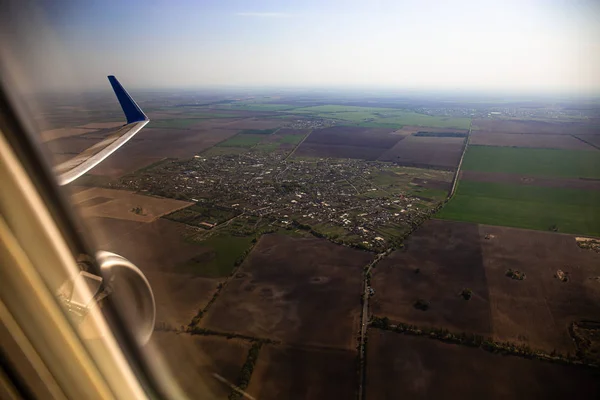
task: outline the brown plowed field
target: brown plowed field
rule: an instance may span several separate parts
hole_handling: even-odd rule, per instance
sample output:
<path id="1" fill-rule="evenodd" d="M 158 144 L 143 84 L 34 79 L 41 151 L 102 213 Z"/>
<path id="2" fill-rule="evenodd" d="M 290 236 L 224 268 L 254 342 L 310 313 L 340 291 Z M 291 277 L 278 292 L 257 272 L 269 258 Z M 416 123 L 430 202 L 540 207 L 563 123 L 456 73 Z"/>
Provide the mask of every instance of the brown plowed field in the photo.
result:
<path id="1" fill-rule="evenodd" d="M 371 128 L 340 126 L 327 128 L 313 131 L 296 151 L 295 155 L 299 156 L 310 157 L 354 158 L 358 159 L 375 160 L 387 149 L 391 148 L 399 141 L 403 139 L 403 135 L 395 135 L 391 129 L 379 128 Z"/>
<path id="2" fill-rule="evenodd" d="M 385 149 L 373 147 L 368 147 L 344 145 L 327 145 L 311 143 L 306 143 L 306 141 L 295 151 L 294 156 L 299 157 L 332 158 L 341 158 L 362 159 L 370 161 L 377 160 Z"/>
<path id="3" fill-rule="evenodd" d="M 567 329 L 572 322 L 582 320 L 600 320 L 600 283 L 593 278 L 600 276 L 600 254 L 579 248 L 573 236 L 548 232 L 533 231 L 502 227 L 480 226 L 480 231 L 482 236 L 488 234 L 494 236 L 488 240 L 481 239 L 482 252 L 488 285 L 494 335 L 499 340 L 507 340 L 529 344 L 533 348 L 540 348 L 550 352 L 555 349 L 564 353 L 574 353 L 575 349 Z M 511 279 L 504 275 L 509 267 L 526 273 L 526 280 L 520 281 Z M 564 282 L 554 277 L 559 269 L 569 274 L 569 282 Z"/>
<path id="4" fill-rule="evenodd" d="M 600 190 L 600 180 L 583 179 L 573 178 L 555 178 L 537 177 L 506 173 L 492 172 L 473 171 L 461 170 L 461 180 L 466 180 L 480 182 L 508 183 L 512 184 L 536 186 L 547 187 L 592 190 Z"/>
<path id="5" fill-rule="evenodd" d="M 552 122 L 529 120 L 514 120 L 492 119 L 481 119 L 477 120 L 473 120 L 473 132 L 492 132 L 515 133 L 552 134 L 564 134 L 568 135 L 589 134 L 599 134 L 600 126 L 578 122 Z"/>
<path id="6" fill-rule="evenodd" d="M 505 133 L 491 132 L 475 132 L 471 134 L 470 144 L 479 145 L 513 147 L 543 148 L 581 150 L 595 150 L 593 147 L 578 139 L 569 135 L 526 134 Z"/>
<path id="7" fill-rule="evenodd" d="M 262 237 L 236 274 L 229 282 L 201 322 L 201 327 L 281 340 L 287 343 L 300 343 L 331 346 L 353 349 L 356 344 L 355 333 L 358 328 L 361 307 L 360 298 L 362 283 L 362 268 L 373 258 L 372 254 L 333 244 L 324 239 L 310 238 L 295 238 L 270 233 Z"/>
<path id="8" fill-rule="evenodd" d="M 127 143 L 99 165 L 88 173 L 95 175 L 118 177 L 166 157 L 183 158 L 188 158 L 236 134 L 240 130 L 234 129 L 217 129 L 207 130 L 175 129 L 149 128 L 143 130 Z"/>
<path id="9" fill-rule="evenodd" d="M 597 370 L 570 366 L 566 366 L 511 356 L 496 355 L 477 348 L 448 344 L 427 338 L 410 336 L 370 328 L 367 352 L 367 376 L 366 383 L 368 399 L 549 399 L 592 399 L 600 397 L 600 377 Z"/>
<path id="10" fill-rule="evenodd" d="M 583 320 L 598 320 L 600 316 L 600 286 L 596 278 L 600 275 L 600 254 L 578 248 L 573 236 L 555 233 L 436 220 L 429 220 L 408 238 L 405 249 L 393 253 L 378 264 L 373 272 L 372 285 L 376 292 L 370 301 L 374 315 L 387 316 L 393 320 L 426 326 L 441 327 L 458 332 L 469 332 L 492 336 L 498 340 L 507 340 L 550 352 L 555 349 L 563 354 L 576 352 L 568 331 L 571 322 Z M 527 278 L 520 281 L 505 276 L 509 268 L 524 272 Z M 420 298 L 430 301 L 430 307 L 426 312 L 413 308 L 415 300 Z M 464 301 L 458 294 L 464 287 L 473 290 L 472 300 Z M 554 277 L 559 269 L 569 274 L 569 282 L 564 282 Z"/>
<path id="11" fill-rule="evenodd" d="M 176 272 L 175 266 L 207 251 L 201 245 L 188 242 L 185 238 L 187 227 L 182 224 L 162 219 L 149 223 L 145 223 L 109 218 L 88 218 L 84 221 L 96 245 L 95 249 L 115 252 L 130 260 L 143 271 L 149 281 L 154 293 L 157 310 L 157 322 L 166 322 L 174 328 L 189 324 L 198 311 L 206 306 L 216 290 L 219 280 L 204 278 Z"/>
<path id="12" fill-rule="evenodd" d="M 313 131 L 310 136 L 306 139 L 305 143 L 312 143 L 324 145 L 338 145 L 355 146 L 372 147 L 384 149 L 390 148 L 400 140 L 400 137 L 392 134 L 393 129 L 377 128 L 349 127 L 348 126 L 336 126 L 328 128 Z"/>
<path id="13" fill-rule="evenodd" d="M 487 282 L 483 266 L 479 231 L 477 225 L 459 222 L 449 222 L 437 220 L 429 220 L 409 237 L 405 244 L 405 248 L 392 254 L 378 263 L 372 274 L 371 284 L 377 293 L 370 300 L 371 311 L 376 315 L 389 317 L 391 320 L 432 327 L 444 327 L 452 331 L 477 333 L 487 335 L 492 334 Z M 421 298 L 430 302 L 430 310 L 422 311 L 414 308 L 415 301 Z M 473 290 L 473 297 L 468 302 L 458 295 L 464 287 Z"/>
<path id="14" fill-rule="evenodd" d="M 166 365 L 166 370 L 170 370 L 171 376 L 164 377 L 165 381 L 177 383 L 186 397 L 173 395 L 173 398 L 184 398 L 204 400 L 227 399 L 231 392 L 231 388 L 215 378 L 213 374 L 217 374 L 232 383 L 236 382 L 240 371 L 247 357 L 250 344 L 244 341 L 219 337 L 196 336 L 185 334 L 178 334 L 171 332 L 154 332 L 151 343 L 162 356 Z"/>
<path id="15" fill-rule="evenodd" d="M 389 161 L 408 166 L 423 167 L 436 167 L 452 169 L 457 167 L 462 153 L 465 139 L 461 138 L 435 137 L 423 137 L 409 136 L 390 149 L 384 152 L 378 159 L 380 161 Z"/>
<path id="16" fill-rule="evenodd" d="M 356 361 L 356 352 L 352 351 L 311 348 L 301 348 L 271 345 L 267 345 L 262 348 L 249 385 L 247 389 L 248 394 L 257 399 L 266 400 L 278 400 L 282 399 L 291 400 L 308 400 L 351 399 L 355 397 L 357 386 Z"/>

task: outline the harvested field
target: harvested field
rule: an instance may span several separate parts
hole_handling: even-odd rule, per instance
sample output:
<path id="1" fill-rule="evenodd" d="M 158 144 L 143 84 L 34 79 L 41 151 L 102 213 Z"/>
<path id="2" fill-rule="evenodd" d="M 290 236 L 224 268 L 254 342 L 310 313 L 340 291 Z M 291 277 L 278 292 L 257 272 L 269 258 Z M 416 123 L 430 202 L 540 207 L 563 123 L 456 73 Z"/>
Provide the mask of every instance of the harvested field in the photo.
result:
<path id="1" fill-rule="evenodd" d="M 384 152 L 378 159 L 380 161 L 389 161 L 408 166 L 423 167 L 436 167 L 452 169 L 457 167 L 462 153 L 465 140 L 464 138 L 432 137 L 423 137 L 409 136 L 390 149 Z"/>
<path id="2" fill-rule="evenodd" d="M 495 119 L 481 119 L 477 120 L 473 120 L 473 132 L 491 132 L 514 133 L 552 134 L 578 135 L 581 134 L 598 134 L 600 130 L 600 126 L 592 124 L 580 122 L 551 122 L 531 120 L 517 120 Z"/>
<path id="3" fill-rule="evenodd" d="M 161 216 L 191 205 L 192 203 L 177 200 L 140 195 L 130 191 L 100 188 L 91 188 L 73 194 L 72 200 L 75 205 L 79 206 L 82 214 L 86 217 L 105 217 L 125 219 L 142 222 L 149 222 L 153 221 Z M 97 198 L 102 198 L 101 203 L 93 199 Z M 142 208 L 137 212 L 133 210 L 137 208 Z"/>
<path id="4" fill-rule="evenodd" d="M 569 135 L 530 134 L 524 134 L 489 132 L 475 132 L 471 134 L 470 144 L 475 145 L 514 147 L 546 148 L 553 149 L 584 150 L 595 150 L 593 147 L 578 139 Z"/>
<path id="5" fill-rule="evenodd" d="M 460 174 L 460 179 L 467 181 L 505 183 L 517 185 L 523 185 L 554 188 L 564 188 L 586 190 L 600 190 L 600 179 L 557 178 L 539 177 L 508 173 L 494 172 L 468 171 L 463 170 Z"/>
<path id="6" fill-rule="evenodd" d="M 219 337 L 197 336 L 185 334 L 178 334 L 171 332 L 154 332 L 151 343 L 162 356 L 169 370 L 175 372 L 165 380 L 168 382 L 175 381 L 188 398 L 202 400 L 227 399 L 231 391 L 230 387 L 216 379 L 212 374 L 216 373 L 230 382 L 236 382 L 240 371 L 246 359 L 250 344 L 244 341 Z"/>
<path id="7" fill-rule="evenodd" d="M 271 345 L 262 346 L 247 392 L 256 399 L 266 400 L 293 399 L 303 400 L 336 399 L 351 399 L 355 397 L 357 385 L 356 364 L 356 355 L 355 351 L 311 348 L 301 348 Z"/>
<path id="8" fill-rule="evenodd" d="M 406 240 L 404 249 L 396 251 L 378 263 L 373 272 L 371 283 L 377 294 L 370 301 L 371 309 L 374 315 L 389 317 L 393 321 L 402 322 L 431 327 L 443 327 L 453 331 L 477 333 L 483 335 L 492 334 L 492 324 L 489 306 L 488 287 L 482 257 L 478 225 L 462 223 L 452 223 L 436 220 L 428 220 Z M 426 311 L 417 310 L 414 305 L 419 298 L 430 302 L 430 308 Z M 459 294 L 463 288 L 469 288 L 474 292 L 470 301 L 465 301 Z"/>
<path id="9" fill-rule="evenodd" d="M 370 328 L 367 352 L 367 399 L 422 399 L 445 398 L 468 399 L 505 399 L 512 398 L 565 399 L 580 398 L 591 399 L 600 397 L 600 377 L 596 370 L 567 366 L 508 356 L 496 355 L 477 348 L 448 344 L 427 338 L 410 336 Z"/>
<path id="10" fill-rule="evenodd" d="M 224 129 L 203 130 L 181 129 L 153 129 L 149 128 L 143 130 L 126 144 L 98 166 L 91 170 L 89 174 L 117 177 L 134 171 L 166 157 L 181 158 L 188 158 L 223 141 L 236 134 L 238 130 Z"/>
<path id="11" fill-rule="evenodd" d="M 297 238 L 273 234 L 263 236 L 201 322 L 202 327 L 212 329 L 280 340 L 290 343 L 300 343 L 331 346 L 353 349 L 356 343 L 354 333 L 358 327 L 360 312 L 360 297 L 362 282 L 362 269 L 372 258 L 372 254 L 332 244 L 326 240 L 313 238 Z"/>
<path id="12" fill-rule="evenodd" d="M 494 336 L 498 340 L 525 343 L 534 348 L 540 348 L 550 352 L 555 349 L 561 352 L 575 354 L 575 347 L 569 335 L 568 329 L 572 322 L 584 320 L 597 320 L 600 315 L 600 284 L 594 278 L 600 275 L 600 254 L 579 248 L 573 236 L 546 232 L 538 232 L 518 229 L 480 225 L 481 244 L 483 259 L 489 290 L 489 296 Z M 526 278 L 521 281 L 510 279 L 504 275 L 508 268 L 526 273 Z M 554 276 L 559 269 L 569 274 L 569 282 L 564 282 Z M 487 234 L 489 239 L 484 239 Z"/>
<path id="13" fill-rule="evenodd" d="M 394 135 L 392 129 L 380 128 L 371 128 L 340 126 L 327 128 L 313 131 L 296 151 L 295 156 L 315 157 L 354 158 L 358 159 L 375 160 L 386 150 L 395 145 L 398 141 L 404 138 L 400 135 Z"/>

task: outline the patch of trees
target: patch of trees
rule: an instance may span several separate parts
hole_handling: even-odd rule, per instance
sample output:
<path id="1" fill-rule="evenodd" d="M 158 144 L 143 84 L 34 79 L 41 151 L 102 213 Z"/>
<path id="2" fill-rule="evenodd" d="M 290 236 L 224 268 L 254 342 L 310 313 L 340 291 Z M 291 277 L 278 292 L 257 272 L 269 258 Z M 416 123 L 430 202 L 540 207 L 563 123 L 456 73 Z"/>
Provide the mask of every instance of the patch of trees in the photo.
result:
<path id="1" fill-rule="evenodd" d="M 472 296 L 473 293 L 471 289 L 467 288 L 464 288 L 459 294 L 463 299 L 468 300 L 470 300 Z"/>
<path id="2" fill-rule="evenodd" d="M 526 278 L 526 274 L 523 272 L 516 270 L 511 269 L 509 268 L 506 272 L 506 276 L 516 280 L 523 280 Z"/>

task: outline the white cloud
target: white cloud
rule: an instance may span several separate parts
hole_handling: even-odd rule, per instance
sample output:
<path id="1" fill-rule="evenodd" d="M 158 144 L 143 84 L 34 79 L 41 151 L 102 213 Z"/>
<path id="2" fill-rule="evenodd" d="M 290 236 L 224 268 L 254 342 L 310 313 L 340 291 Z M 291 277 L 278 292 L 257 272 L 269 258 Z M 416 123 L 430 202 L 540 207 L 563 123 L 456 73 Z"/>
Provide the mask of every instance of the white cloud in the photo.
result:
<path id="1" fill-rule="evenodd" d="M 237 16 L 250 17 L 271 18 L 282 18 L 291 16 L 292 15 L 286 13 L 272 12 L 240 12 L 236 13 Z"/>

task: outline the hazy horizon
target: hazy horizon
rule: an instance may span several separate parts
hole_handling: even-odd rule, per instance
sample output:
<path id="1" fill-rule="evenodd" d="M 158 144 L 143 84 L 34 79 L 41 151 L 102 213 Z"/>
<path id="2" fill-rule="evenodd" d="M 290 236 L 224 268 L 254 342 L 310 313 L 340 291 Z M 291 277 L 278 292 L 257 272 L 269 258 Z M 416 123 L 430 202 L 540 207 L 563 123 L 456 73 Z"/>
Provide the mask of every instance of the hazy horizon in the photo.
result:
<path id="1" fill-rule="evenodd" d="M 106 87 L 106 75 L 113 74 L 132 89 L 187 89 L 220 88 L 301 89 L 396 90 L 419 91 L 534 94 L 597 95 L 600 90 L 600 28 L 595 22 L 600 14 L 600 5 L 593 1 L 463 1 L 453 5 L 438 1 L 401 2 L 395 1 L 361 2 L 345 1 L 286 4 L 277 1 L 171 2 L 157 0 L 149 2 L 135 1 L 126 3 L 64 0 L 43 3 L 20 14 L 11 30 L 22 35 L 9 39 L 11 71 L 37 89 L 89 90 Z"/>

